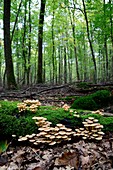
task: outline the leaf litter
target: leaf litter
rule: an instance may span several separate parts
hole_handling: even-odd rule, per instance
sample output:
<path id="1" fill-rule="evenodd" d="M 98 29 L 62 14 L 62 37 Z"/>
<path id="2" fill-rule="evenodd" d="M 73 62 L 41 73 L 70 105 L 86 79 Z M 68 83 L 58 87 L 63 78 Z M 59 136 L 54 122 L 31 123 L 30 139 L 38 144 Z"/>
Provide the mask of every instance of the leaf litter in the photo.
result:
<path id="1" fill-rule="evenodd" d="M 6 152 L 2 153 L 0 156 L 0 170 L 113 170 L 113 147 L 111 147 L 111 143 L 108 139 L 104 139 L 100 142 L 90 142 L 82 140 L 78 141 L 80 142 L 75 142 L 66 144 L 58 145 L 51 148 L 50 147 L 48 148 L 44 146 L 42 146 L 38 148 L 31 146 L 9 146 L 9 147 Z"/>

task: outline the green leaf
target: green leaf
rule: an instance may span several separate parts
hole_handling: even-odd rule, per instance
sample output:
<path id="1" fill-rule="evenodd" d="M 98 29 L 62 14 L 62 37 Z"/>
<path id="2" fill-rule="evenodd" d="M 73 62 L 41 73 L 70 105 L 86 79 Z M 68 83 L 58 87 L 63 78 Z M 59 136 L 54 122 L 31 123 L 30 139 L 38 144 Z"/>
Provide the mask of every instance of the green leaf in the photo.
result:
<path id="1" fill-rule="evenodd" d="M 6 139 L 5 141 L 3 140 L 1 141 L 0 142 L 0 155 L 3 151 L 4 153 L 7 149 L 9 144 L 8 144 Z"/>

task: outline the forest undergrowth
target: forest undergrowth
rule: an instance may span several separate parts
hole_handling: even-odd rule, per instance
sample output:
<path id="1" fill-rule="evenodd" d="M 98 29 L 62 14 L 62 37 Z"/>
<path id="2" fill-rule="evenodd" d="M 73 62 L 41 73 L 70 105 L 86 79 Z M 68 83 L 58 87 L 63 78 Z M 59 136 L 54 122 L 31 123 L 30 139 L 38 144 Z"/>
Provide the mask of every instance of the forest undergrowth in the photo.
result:
<path id="1" fill-rule="evenodd" d="M 113 170 L 113 132 L 107 132 L 104 136 L 101 142 L 90 140 L 84 140 L 80 138 L 75 139 L 68 142 L 63 142 L 54 146 L 41 145 L 34 147 L 35 146 L 30 146 L 24 143 L 24 145 L 18 144 L 12 141 L 7 144 L 7 148 L 5 152 L 0 152 L 0 170 Z M 91 92 L 86 93 L 78 91 L 72 87 L 67 86 L 67 87 L 58 88 L 54 89 L 53 87 L 43 87 L 37 88 L 37 87 L 30 89 L 30 88 L 19 91 L 8 91 L 6 92 L 2 91 L 0 95 L 1 100 L 18 100 L 22 101 L 22 100 L 27 98 L 34 99 L 38 98 L 41 101 L 42 105 L 49 106 L 56 106 L 61 107 L 65 103 L 72 104 L 75 98 L 72 96 L 83 96 L 88 94 Z M 110 113 L 110 107 L 106 109 L 108 109 Z"/>

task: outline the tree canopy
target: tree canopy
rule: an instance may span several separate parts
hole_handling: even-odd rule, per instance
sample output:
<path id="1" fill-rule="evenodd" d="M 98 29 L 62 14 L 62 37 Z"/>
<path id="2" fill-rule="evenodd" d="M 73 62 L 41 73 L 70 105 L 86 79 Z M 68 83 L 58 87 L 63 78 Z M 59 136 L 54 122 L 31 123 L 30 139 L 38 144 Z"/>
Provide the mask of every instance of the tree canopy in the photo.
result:
<path id="1" fill-rule="evenodd" d="M 49 0 L 43 0 L 39 1 L 35 0 L 11 0 L 9 11 L 8 17 L 10 22 L 8 28 L 10 36 L 8 39 L 5 29 L 7 22 L 5 24 L 5 0 L 2 2 L 1 0 L 0 13 L 0 84 L 1 86 L 5 85 L 6 86 L 12 87 L 12 85 L 16 86 L 16 84 L 20 85 L 28 85 L 37 83 L 41 83 L 64 84 L 69 82 L 78 81 L 90 81 L 98 83 L 99 82 L 113 82 L 113 2 L 110 0 L 81 0 L 65 0 L 61 1 Z M 6 43 L 9 43 L 11 49 L 7 50 Z M 11 72 L 9 71 L 11 68 Z"/>

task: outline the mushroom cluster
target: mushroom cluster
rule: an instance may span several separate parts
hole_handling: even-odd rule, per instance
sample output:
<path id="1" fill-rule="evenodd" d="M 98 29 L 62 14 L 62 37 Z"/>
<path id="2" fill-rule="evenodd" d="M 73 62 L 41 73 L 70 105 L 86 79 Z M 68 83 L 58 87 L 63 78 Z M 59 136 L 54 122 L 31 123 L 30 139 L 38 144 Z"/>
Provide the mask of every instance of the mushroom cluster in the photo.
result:
<path id="1" fill-rule="evenodd" d="M 82 122 L 84 126 L 84 128 L 75 129 L 76 133 L 75 137 L 76 136 L 82 136 L 83 139 L 89 139 L 102 140 L 102 138 L 104 134 L 102 131 L 103 125 L 101 125 L 98 121 L 98 119 L 96 119 L 93 117 L 87 117 L 89 118 L 84 120 L 86 121 Z"/>
<path id="2" fill-rule="evenodd" d="M 43 117 L 38 117 L 34 116 L 36 117 L 31 118 L 36 121 L 35 123 L 37 124 L 39 128 L 38 129 L 40 132 L 38 134 L 26 135 L 25 137 L 21 137 L 17 140 L 20 141 L 24 141 L 26 140 L 30 142 L 35 145 L 43 144 L 44 142 L 44 144 L 53 145 L 61 143 L 63 141 L 67 141 L 71 140 L 71 137 L 76 133 L 72 131 L 72 129 L 64 127 L 66 126 L 62 124 L 58 124 L 54 127 L 51 127 L 51 122 L 47 121 L 47 119 Z"/>
<path id="3" fill-rule="evenodd" d="M 24 103 L 18 103 L 17 105 L 19 112 L 25 111 L 26 109 L 26 104 Z"/>
<path id="4" fill-rule="evenodd" d="M 53 145 L 61 143 L 63 141 L 69 141 L 74 137 L 81 137 L 82 135 L 82 139 L 89 139 L 98 140 L 98 141 L 102 140 L 102 138 L 104 134 L 102 131 L 103 125 L 102 125 L 97 121 L 99 120 L 92 117 L 87 118 L 83 123 L 84 127 L 82 128 L 76 129 L 73 132 L 71 128 L 64 127 L 66 126 L 62 124 L 56 124 L 56 126 L 55 127 L 51 127 L 52 122 L 47 121 L 47 118 L 34 116 L 32 119 L 35 120 L 36 125 L 38 125 L 39 134 L 35 134 L 27 135 L 23 137 L 19 137 L 18 141 L 27 141 L 34 145 L 45 144 L 52 146 Z"/>
<path id="5" fill-rule="evenodd" d="M 61 107 L 66 111 L 68 111 L 70 107 L 69 105 L 65 104 Z"/>
<path id="6" fill-rule="evenodd" d="M 33 112 L 36 112 L 37 110 L 41 104 L 39 101 L 40 100 L 24 100 L 22 103 L 18 103 L 17 105 L 19 112 L 26 111 L 24 110 L 29 110 Z"/>
<path id="7" fill-rule="evenodd" d="M 92 111 L 92 113 L 102 115 L 103 117 L 104 113 L 103 115 L 103 110 L 102 109 L 100 110 Z"/>

